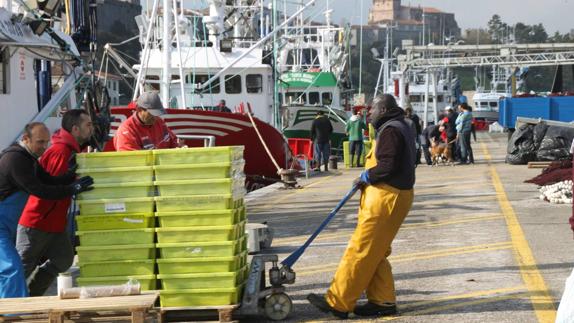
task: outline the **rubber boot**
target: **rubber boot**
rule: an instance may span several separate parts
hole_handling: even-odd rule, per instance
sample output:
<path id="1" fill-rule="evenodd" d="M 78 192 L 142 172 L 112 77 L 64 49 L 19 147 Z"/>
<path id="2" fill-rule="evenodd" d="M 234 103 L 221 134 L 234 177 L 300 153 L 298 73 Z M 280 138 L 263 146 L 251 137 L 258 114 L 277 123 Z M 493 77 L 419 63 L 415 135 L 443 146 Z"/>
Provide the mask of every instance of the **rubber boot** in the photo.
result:
<path id="1" fill-rule="evenodd" d="M 353 168 L 354 156 L 354 154 L 351 154 L 350 157 L 350 168 Z"/>
<path id="2" fill-rule="evenodd" d="M 324 164 L 324 168 L 327 173 L 328 170 L 328 162 L 325 162 Z"/>

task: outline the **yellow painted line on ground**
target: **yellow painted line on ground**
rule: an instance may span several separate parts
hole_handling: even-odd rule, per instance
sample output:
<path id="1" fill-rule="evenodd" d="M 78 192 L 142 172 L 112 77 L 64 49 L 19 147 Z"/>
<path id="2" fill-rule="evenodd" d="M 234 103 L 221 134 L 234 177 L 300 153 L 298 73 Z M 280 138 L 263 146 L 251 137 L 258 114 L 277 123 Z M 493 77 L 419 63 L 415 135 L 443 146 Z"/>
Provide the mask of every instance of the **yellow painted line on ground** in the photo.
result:
<path id="1" fill-rule="evenodd" d="M 452 182 L 454 183 L 442 183 L 441 185 L 433 186 L 427 186 L 419 187 L 415 186 L 416 194 L 427 193 L 432 193 L 443 194 L 447 192 L 452 192 L 451 189 L 455 190 L 455 192 L 460 190 L 464 188 L 483 188 L 484 184 L 488 184 L 488 181 L 477 180 L 470 183 L 463 184 Z"/>
<path id="2" fill-rule="evenodd" d="M 400 230 L 409 230 L 421 228 L 430 228 L 442 226 L 467 223 L 472 222 L 487 221 L 489 220 L 504 219 L 500 213 L 489 213 L 484 215 L 472 217 L 465 217 L 460 219 L 443 221 L 429 222 L 407 224 L 403 224 Z M 354 230 L 342 230 L 330 233 L 323 233 L 313 241 L 324 241 L 332 239 L 343 239 L 341 238 L 349 239 Z M 308 234 L 303 236 L 281 238 L 275 238 L 273 241 L 275 246 L 282 246 L 288 243 L 302 243 L 308 239 Z"/>
<path id="3" fill-rule="evenodd" d="M 556 311 L 554 305 L 554 301 L 549 292 L 543 277 L 538 269 L 537 264 L 517 217 L 507 196 L 497 171 L 493 165 L 490 165 L 491 176 L 494 187 L 496 191 L 501 210 L 505 218 L 507 226 L 512 242 L 515 258 L 519 266 L 522 278 L 530 293 L 530 299 L 536 315 L 539 322 L 554 322 L 556 317 Z M 481 144 L 481 147 L 487 160 L 491 162 L 491 157 L 486 145 Z"/>
<path id="4" fill-rule="evenodd" d="M 478 297 L 482 297 L 497 294 L 505 294 L 524 290 L 527 288 L 523 285 L 518 285 L 516 286 L 496 289 L 492 289 L 473 292 L 461 294 L 449 295 L 433 298 L 429 300 L 423 301 L 414 302 L 403 305 L 400 306 L 400 309 L 411 309 L 424 306 L 429 305 L 440 303 L 447 301 L 458 300 Z"/>
<path id="5" fill-rule="evenodd" d="M 395 255 L 388 258 L 392 264 L 396 263 L 407 262 L 417 260 L 422 260 L 466 254 L 499 250 L 503 250 L 512 248 L 511 242 L 500 242 L 496 243 L 484 244 L 479 245 L 460 247 L 443 249 L 439 250 Z M 340 263 L 331 263 L 305 267 L 296 270 L 297 276 L 304 276 L 334 271 Z"/>
<path id="6" fill-rule="evenodd" d="M 525 292 L 508 295 L 503 295 L 470 301 L 462 302 L 451 304 L 433 307 L 426 309 L 408 312 L 402 312 L 400 316 L 395 317 L 386 319 L 387 320 L 402 318 L 410 316 L 424 315 L 427 314 L 450 310 L 462 307 L 467 307 L 489 303 L 498 302 L 515 299 L 528 298 L 529 294 L 528 292 Z"/>
<path id="7" fill-rule="evenodd" d="M 387 317 L 377 318 L 378 321 L 384 320 L 385 321 L 395 320 L 403 317 L 433 313 L 445 310 L 449 310 L 455 308 L 493 302 L 509 299 L 520 298 L 524 298 L 528 297 L 527 293 L 516 293 L 527 289 L 524 285 L 518 285 L 518 286 L 496 289 L 478 291 L 474 292 L 437 297 L 429 300 L 409 303 L 403 305 L 399 303 L 399 310 L 401 315 L 392 317 Z M 414 310 L 414 309 L 428 305 L 433 305 L 453 301 L 459 301 L 471 298 L 486 297 L 499 294 L 499 296 L 470 301 L 459 302 L 435 306 L 419 310 Z M 304 321 L 307 322 L 322 322 L 333 321 L 328 319 L 323 320 Z M 361 320 L 355 322 L 373 322 Z M 510 293 L 514 293 L 511 295 L 507 295 Z"/>
<path id="8" fill-rule="evenodd" d="M 438 198 L 431 200 L 426 199 L 422 201 L 417 199 L 416 195 L 417 191 L 415 189 L 415 199 L 414 204 L 434 205 L 441 204 L 447 204 L 450 206 L 456 203 L 471 202 L 490 201 L 488 200 L 496 201 L 496 194 L 489 195 L 473 196 L 456 197 L 450 196 L 445 194 L 444 198 Z"/>

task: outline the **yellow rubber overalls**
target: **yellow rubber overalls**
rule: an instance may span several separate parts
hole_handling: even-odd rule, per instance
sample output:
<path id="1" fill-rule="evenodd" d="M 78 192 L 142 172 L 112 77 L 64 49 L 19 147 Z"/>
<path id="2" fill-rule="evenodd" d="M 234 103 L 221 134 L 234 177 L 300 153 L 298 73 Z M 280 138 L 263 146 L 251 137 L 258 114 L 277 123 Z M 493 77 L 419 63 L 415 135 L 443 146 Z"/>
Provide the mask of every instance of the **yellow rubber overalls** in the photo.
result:
<path id="1" fill-rule="evenodd" d="M 328 291 L 325 297 L 330 306 L 341 312 L 352 312 L 360 296 L 365 289 L 369 301 L 376 304 L 395 303 L 396 298 L 391 266 L 387 258 L 391 253 L 391 244 L 412 205 L 415 190 L 399 190 L 386 184 L 367 185 L 361 193 L 357 227 L 352 236 Z M 377 166 L 374 150 L 377 142 L 373 141 L 372 148 L 366 157 L 365 168 L 368 169 Z"/>

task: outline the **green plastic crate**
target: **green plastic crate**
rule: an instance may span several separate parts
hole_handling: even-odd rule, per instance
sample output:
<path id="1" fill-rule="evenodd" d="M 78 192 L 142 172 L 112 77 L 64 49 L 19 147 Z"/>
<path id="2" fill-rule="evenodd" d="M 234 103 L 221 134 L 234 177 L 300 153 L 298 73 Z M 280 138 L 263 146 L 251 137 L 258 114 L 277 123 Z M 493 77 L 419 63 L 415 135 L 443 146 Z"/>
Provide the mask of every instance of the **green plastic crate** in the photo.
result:
<path id="1" fill-rule="evenodd" d="M 139 167 L 121 167 L 99 168 L 81 169 L 76 172 L 81 176 L 91 176 L 96 184 L 124 183 L 153 181 L 154 175 L 154 171 L 153 166 L 141 166 Z"/>
<path id="2" fill-rule="evenodd" d="M 169 243 L 159 243 L 155 245 L 160 249 L 161 258 L 177 258 L 200 257 L 219 257 L 234 256 L 244 251 L 243 246 L 244 237 L 242 239 L 234 241 L 199 242 Z"/>
<path id="3" fill-rule="evenodd" d="M 196 289 L 230 288 L 235 287 L 243 283 L 243 268 L 233 272 L 218 272 L 196 273 L 172 274 L 160 274 L 156 277 L 161 280 L 162 288 L 164 290 Z"/>
<path id="4" fill-rule="evenodd" d="M 76 160 L 80 170 L 82 169 L 97 168 L 124 167 L 153 166 L 153 158 L 152 151 L 148 150 L 143 150 L 141 151 L 132 151 L 110 152 L 82 153 L 76 155 Z"/>
<path id="5" fill-rule="evenodd" d="M 173 197 L 167 196 L 159 196 L 155 197 L 156 207 L 158 212 L 171 212 L 175 211 L 198 210 L 232 209 L 237 208 L 243 205 L 243 196 L 239 197 L 228 194 L 222 195 L 197 195 L 177 196 Z"/>
<path id="6" fill-rule="evenodd" d="M 112 199 L 82 200 L 79 200 L 78 203 L 81 215 L 96 215 L 120 213 L 149 213 L 153 214 L 154 210 L 154 197 L 132 197 L 134 198 Z"/>
<path id="7" fill-rule="evenodd" d="M 125 229 L 132 229 L 153 228 L 155 223 L 153 213 L 138 213 L 134 214 L 130 213 L 122 213 L 120 214 L 94 215 L 80 215 L 75 217 L 78 229 L 78 231 L 114 230 Z"/>
<path id="8" fill-rule="evenodd" d="M 77 280 L 78 286 L 82 287 L 87 286 L 119 285 L 126 284 L 130 279 L 135 280 L 139 282 L 141 286 L 141 290 L 145 291 L 150 290 L 156 290 L 156 280 L 155 275 L 131 275 L 127 276 L 115 276 L 93 277 L 78 277 Z"/>
<path id="9" fill-rule="evenodd" d="M 153 150 L 155 165 L 193 164 L 219 163 L 226 162 L 232 162 L 241 160 L 243 157 L 244 146 L 229 146 L 225 147 L 208 147 L 196 148 L 174 149 Z"/>
<path id="10" fill-rule="evenodd" d="M 157 259 L 158 268 L 159 274 L 171 274 L 194 273 L 219 272 L 231 272 L 236 271 L 245 266 L 247 257 L 247 251 L 240 254 L 241 255 L 222 257 L 205 257 Z"/>
<path id="11" fill-rule="evenodd" d="M 166 227 L 164 228 L 175 227 L 206 226 L 213 225 L 233 225 L 243 220 L 245 213 L 245 207 L 242 207 L 234 209 L 210 210 L 196 211 L 186 211 L 164 212 L 156 212 L 155 214 L 158 218 L 160 227 Z"/>
<path id="12" fill-rule="evenodd" d="M 183 180 L 165 181 L 156 181 L 155 184 L 158 188 L 158 195 L 163 196 L 179 196 L 196 195 L 219 194 L 245 195 L 245 177 L 239 177 L 233 179 L 229 178 L 217 179 Z"/>
<path id="13" fill-rule="evenodd" d="M 114 183 L 100 184 L 94 181 L 93 190 L 87 191 L 80 194 L 76 197 L 80 200 L 89 200 L 108 199 L 127 198 L 152 197 L 155 195 L 155 188 L 152 181 L 142 182 Z"/>
<path id="14" fill-rule="evenodd" d="M 80 272 L 80 276 L 88 278 L 91 277 L 101 277 L 105 269 L 106 276 L 148 275 L 153 275 L 155 267 L 155 260 L 151 259 L 144 260 L 129 260 L 117 261 L 95 262 L 91 262 L 79 263 Z"/>
<path id="15" fill-rule="evenodd" d="M 178 290 L 160 290 L 160 302 L 162 307 L 177 307 L 200 306 L 212 306 L 231 305 L 238 304 L 242 295 L 243 286 L 231 288 L 196 289 Z"/>
<path id="16" fill-rule="evenodd" d="M 245 161 L 241 159 L 240 161 L 218 163 L 198 164 L 161 165 L 152 166 L 155 172 L 156 180 L 161 181 L 180 180 L 205 179 L 234 178 L 240 176 L 244 176 L 244 169 Z"/>
<path id="17" fill-rule="evenodd" d="M 147 244 L 154 243 L 154 228 L 145 228 L 143 229 L 134 229 L 112 230 L 83 231 L 79 231 L 75 234 L 79 235 L 80 245 L 85 246 L 121 245 L 138 244 Z"/>
<path id="18" fill-rule="evenodd" d="M 244 232 L 244 227 L 241 223 L 236 225 L 214 226 L 201 226 L 193 227 L 171 228 L 156 228 L 158 243 L 168 243 L 191 242 L 218 241 L 231 241 L 239 238 L 243 235 L 242 228 Z"/>
<path id="19" fill-rule="evenodd" d="M 155 244 L 140 244 L 138 245 L 121 245 L 99 246 L 80 246 L 76 247 L 80 264 L 81 263 L 127 260 L 136 260 L 155 259 Z"/>

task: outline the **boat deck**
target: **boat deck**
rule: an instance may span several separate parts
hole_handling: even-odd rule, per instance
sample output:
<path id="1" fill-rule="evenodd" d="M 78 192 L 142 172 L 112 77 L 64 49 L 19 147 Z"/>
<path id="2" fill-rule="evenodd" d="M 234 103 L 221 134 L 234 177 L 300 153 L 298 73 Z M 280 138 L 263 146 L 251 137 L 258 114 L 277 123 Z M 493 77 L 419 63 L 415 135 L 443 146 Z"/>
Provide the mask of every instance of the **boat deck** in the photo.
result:
<path id="1" fill-rule="evenodd" d="M 399 316 L 386 318 L 400 322 L 554 322 L 556 308 L 564 287 L 564 283 L 574 265 L 571 254 L 572 234 L 568 222 L 571 211 L 571 205 L 553 205 L 539 200 L 536 186 L 522 182 L 539 174 L 541 169 L 528 169 L 524 166 L 512 166 L 504 163 L 507 135 L 479 133 L 478 143 L 473 143 L 476 165 L 428 167 L 424 165 L 418 168 L 414 205 L 393 244 L 393 254 L 390 258 L 396 280 Z M 265 188 L 247 201 L 250 222 L 267 222 L 276 231 L 272 247 L 264 252 L 278 253 L 281 259 L 300 246 L 349 189 L 353 180 L 360 173 L 360 169 L 340 169 L 301 180 L 302 189 L 290 190 Z M 332 321 L 333 317 L 320 312 L 308 304 L 304 297 L 309 293 L 324 293 L 328 287 L 356 223 L 358 196 L 355 196 L 316 240 L 294 267 L 297 274 L 297 283 L 287 287 L 287 292 L 293 298 L 295 306 L 289 322 Z M 261 318 L 253 318 L 253 322 L 262 322 Z M 350 317 L 351 322 L 362 318 Z"/>

